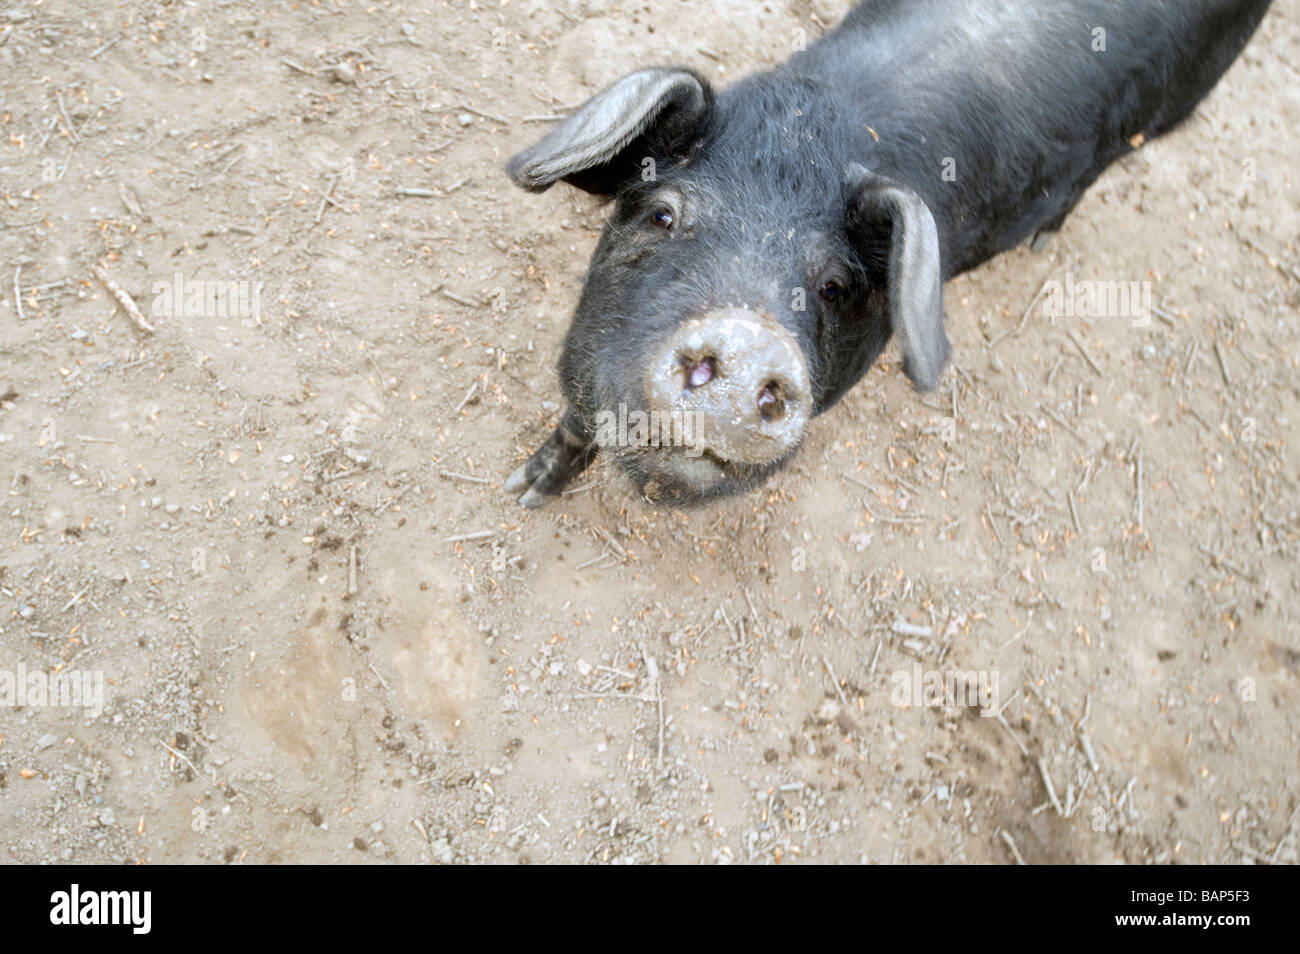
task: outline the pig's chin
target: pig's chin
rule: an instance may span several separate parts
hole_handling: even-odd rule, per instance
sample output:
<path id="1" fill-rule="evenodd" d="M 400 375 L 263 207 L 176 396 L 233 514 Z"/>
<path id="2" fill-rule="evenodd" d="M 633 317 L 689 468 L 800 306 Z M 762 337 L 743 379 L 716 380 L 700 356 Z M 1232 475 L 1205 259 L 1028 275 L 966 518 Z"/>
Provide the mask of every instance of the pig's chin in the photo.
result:
<path id="1" fill-rule="evenodd" d="M 630 450 L 625 449 L 615 457 L 617 465 L 627 474 L 641 495 L 652 504 L 684 509 L 703 504 L 711 500 L 740 494 L 760 486 L 793 456 L 793 451 L 782 458 L 763 464 L 738 463 L 724 460 L 709 451 L 691 451 L 681 446 Z"/>

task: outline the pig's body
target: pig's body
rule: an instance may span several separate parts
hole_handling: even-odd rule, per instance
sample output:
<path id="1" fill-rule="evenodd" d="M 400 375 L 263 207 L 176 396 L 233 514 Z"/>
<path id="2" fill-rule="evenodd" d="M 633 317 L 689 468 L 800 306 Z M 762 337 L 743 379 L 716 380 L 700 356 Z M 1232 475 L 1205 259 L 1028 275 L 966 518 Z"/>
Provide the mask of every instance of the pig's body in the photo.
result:
<path id="1" fill-rule="evenodd" d="M 561 386 L 570 408 L 553 436 L 506 484 L 526 505 L 539 506 L 602 451 L 612 454 L 648 498 L 682 505 L 756 486 L 794 454 L 808 418 L 827 409 L 863 376 L 892 335 L 899 338 L 908 374 L 920 389 L 933 388 L 949 354 L 942 313 L 942 282 L 1025 240 L 1055 231 L 1083 192 L 1114 159 L 1185 119 L 1239 53 L 1269 6 L 1267 0 L 870 0 L 857 6 L 840 27 L 775 70 L 758 73 L 717 94 L 697 75 L 684 70 L 640 70 L 601 93 L 509 165 L 516 182 L 535 192 L 562 181 L 615 201 L 560 358 Z M 698 417 L 700 438 L 691 451 L 605 437 L 597 419 L 627 407 Z"/>
<path id="2" fill-rule="evenodd" d="M 749 78 L 719 96 L 722 108 L 753 95 L 748 86 L 808 82 L 810 95 L 790 97 L 812 108 L 823 102 L 838 113 L 838 123 L 855 135 L 844 147 L 866 167 L 909 185 L 925 199 L 938 221 L 946 280 L 1046 229 L 1053 231 L 1094 179 L 1140 137 L 1149 140 L 1168 131 L 1192 111 L 1243 48 L 1270 4 L 1265 0 L 878 0 L 858 5 L 837 29 L 775 70 Z M 935 174 L 951 158 L 952 181 Z"/>

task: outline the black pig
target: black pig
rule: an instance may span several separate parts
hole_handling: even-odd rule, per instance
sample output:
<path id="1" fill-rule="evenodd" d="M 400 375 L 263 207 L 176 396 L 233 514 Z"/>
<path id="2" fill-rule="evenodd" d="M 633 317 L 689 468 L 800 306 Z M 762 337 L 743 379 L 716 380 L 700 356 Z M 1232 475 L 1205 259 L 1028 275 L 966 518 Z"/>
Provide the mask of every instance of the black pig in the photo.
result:
<path id="1" fill-rule="evenodd" d="M 1084 191 L 1114 159 L 1177 125 L 1195 108 L 1243 48 L 1270 4 L 1263 0 L 866 0 L 829 34 L 776 69 L 755 74 L 718 94 L 694 71 L 664 68 L 631 73 L 595 97 L 507 165 L 510 176 L 526 190 L 543 191 L 559 180 L 614 203 L 560 357 L 560 380 L 568 408 L 551 438 L 506 481 L 525 506 L 540 506 L 603 452 L 611 454 L 646 498 L 678 507 L 756 487 L 794 454 L 810 417 L 828 409 L 865 374 L 893 334 L 899 337 L 907 375 L 919 390 L 934 387 L 949 356 L 942 305 L 942 282 L 1025 240 L 1033 242 L 1057 230 Z"/>

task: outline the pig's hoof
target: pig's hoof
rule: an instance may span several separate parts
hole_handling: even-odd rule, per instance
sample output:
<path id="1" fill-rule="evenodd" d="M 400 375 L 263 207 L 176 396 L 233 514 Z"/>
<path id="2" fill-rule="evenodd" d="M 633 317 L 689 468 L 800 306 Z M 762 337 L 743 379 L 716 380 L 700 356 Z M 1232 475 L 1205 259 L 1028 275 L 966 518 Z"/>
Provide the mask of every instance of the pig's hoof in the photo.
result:
<path id="1" fill-rule="evenodd" d="M 505 482 L 505 488 L 508 493 L 516 493 L 523 492 L 518 499 L 518 503 L 529 509 L 539 509 L 549 502 L 551 495 L 541 492 L 533 487 L 528 474 L 529 463 L 525 463 L 515 470 Z"/>
<path id="2" fill-rule="evenodd" d="M 1047 249 L 1056 233 L 1056 230 L 1050 230 L 1040 229 L 1033 234 L 1025 243 L 1033 253 L 1037 254 L 1041 253 Z"/>
<path id="3" fill-rule="evenodd" d="M 537 509 L 545 505 L 552 497 L 561 493 L 571 480 L 587 468 L 596 455 L 597 446 L 580 436 L 568 415 L 539 449 L 506 479 L 504 486 L 507 493 L 520 493 L 518 503 L 530 509 Z"/>

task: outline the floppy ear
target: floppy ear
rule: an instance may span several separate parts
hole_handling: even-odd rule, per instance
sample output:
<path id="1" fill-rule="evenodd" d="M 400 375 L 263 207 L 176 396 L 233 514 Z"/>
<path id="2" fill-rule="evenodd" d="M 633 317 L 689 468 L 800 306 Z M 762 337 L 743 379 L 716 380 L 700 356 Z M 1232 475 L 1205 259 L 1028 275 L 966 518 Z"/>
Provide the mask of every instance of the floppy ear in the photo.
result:
<path id="1" fill-rule="evenodd" d="M 887 260 L 886 292 L 891 329 L 900 338 L 907 375 L 920 391 L 933 389 L 948 359 L 951 347 L 944 330 L 941 253 L 936 223 L 930 209 L 914 190 L 888 177 L 873 173 L 854 163 L 848 167 L 848 193 L 847 228 L 850 238 L 867 259 L 879 248 Z"/>
<path id="2" fill-rule="evenodd" d="M 648 69 L 629 74 L 593 98 L 548 133 L 539 143 L 511 158 L 506 169 L 515 182 L 528 191 L 541 192 L 560 180 L 597 195 L 612 195 L 621 183 L 638 174 L 644 156 L 684 157 L 698 140 L 715 99 L 708 83 L 692 71 L 677 69 Z"/>

